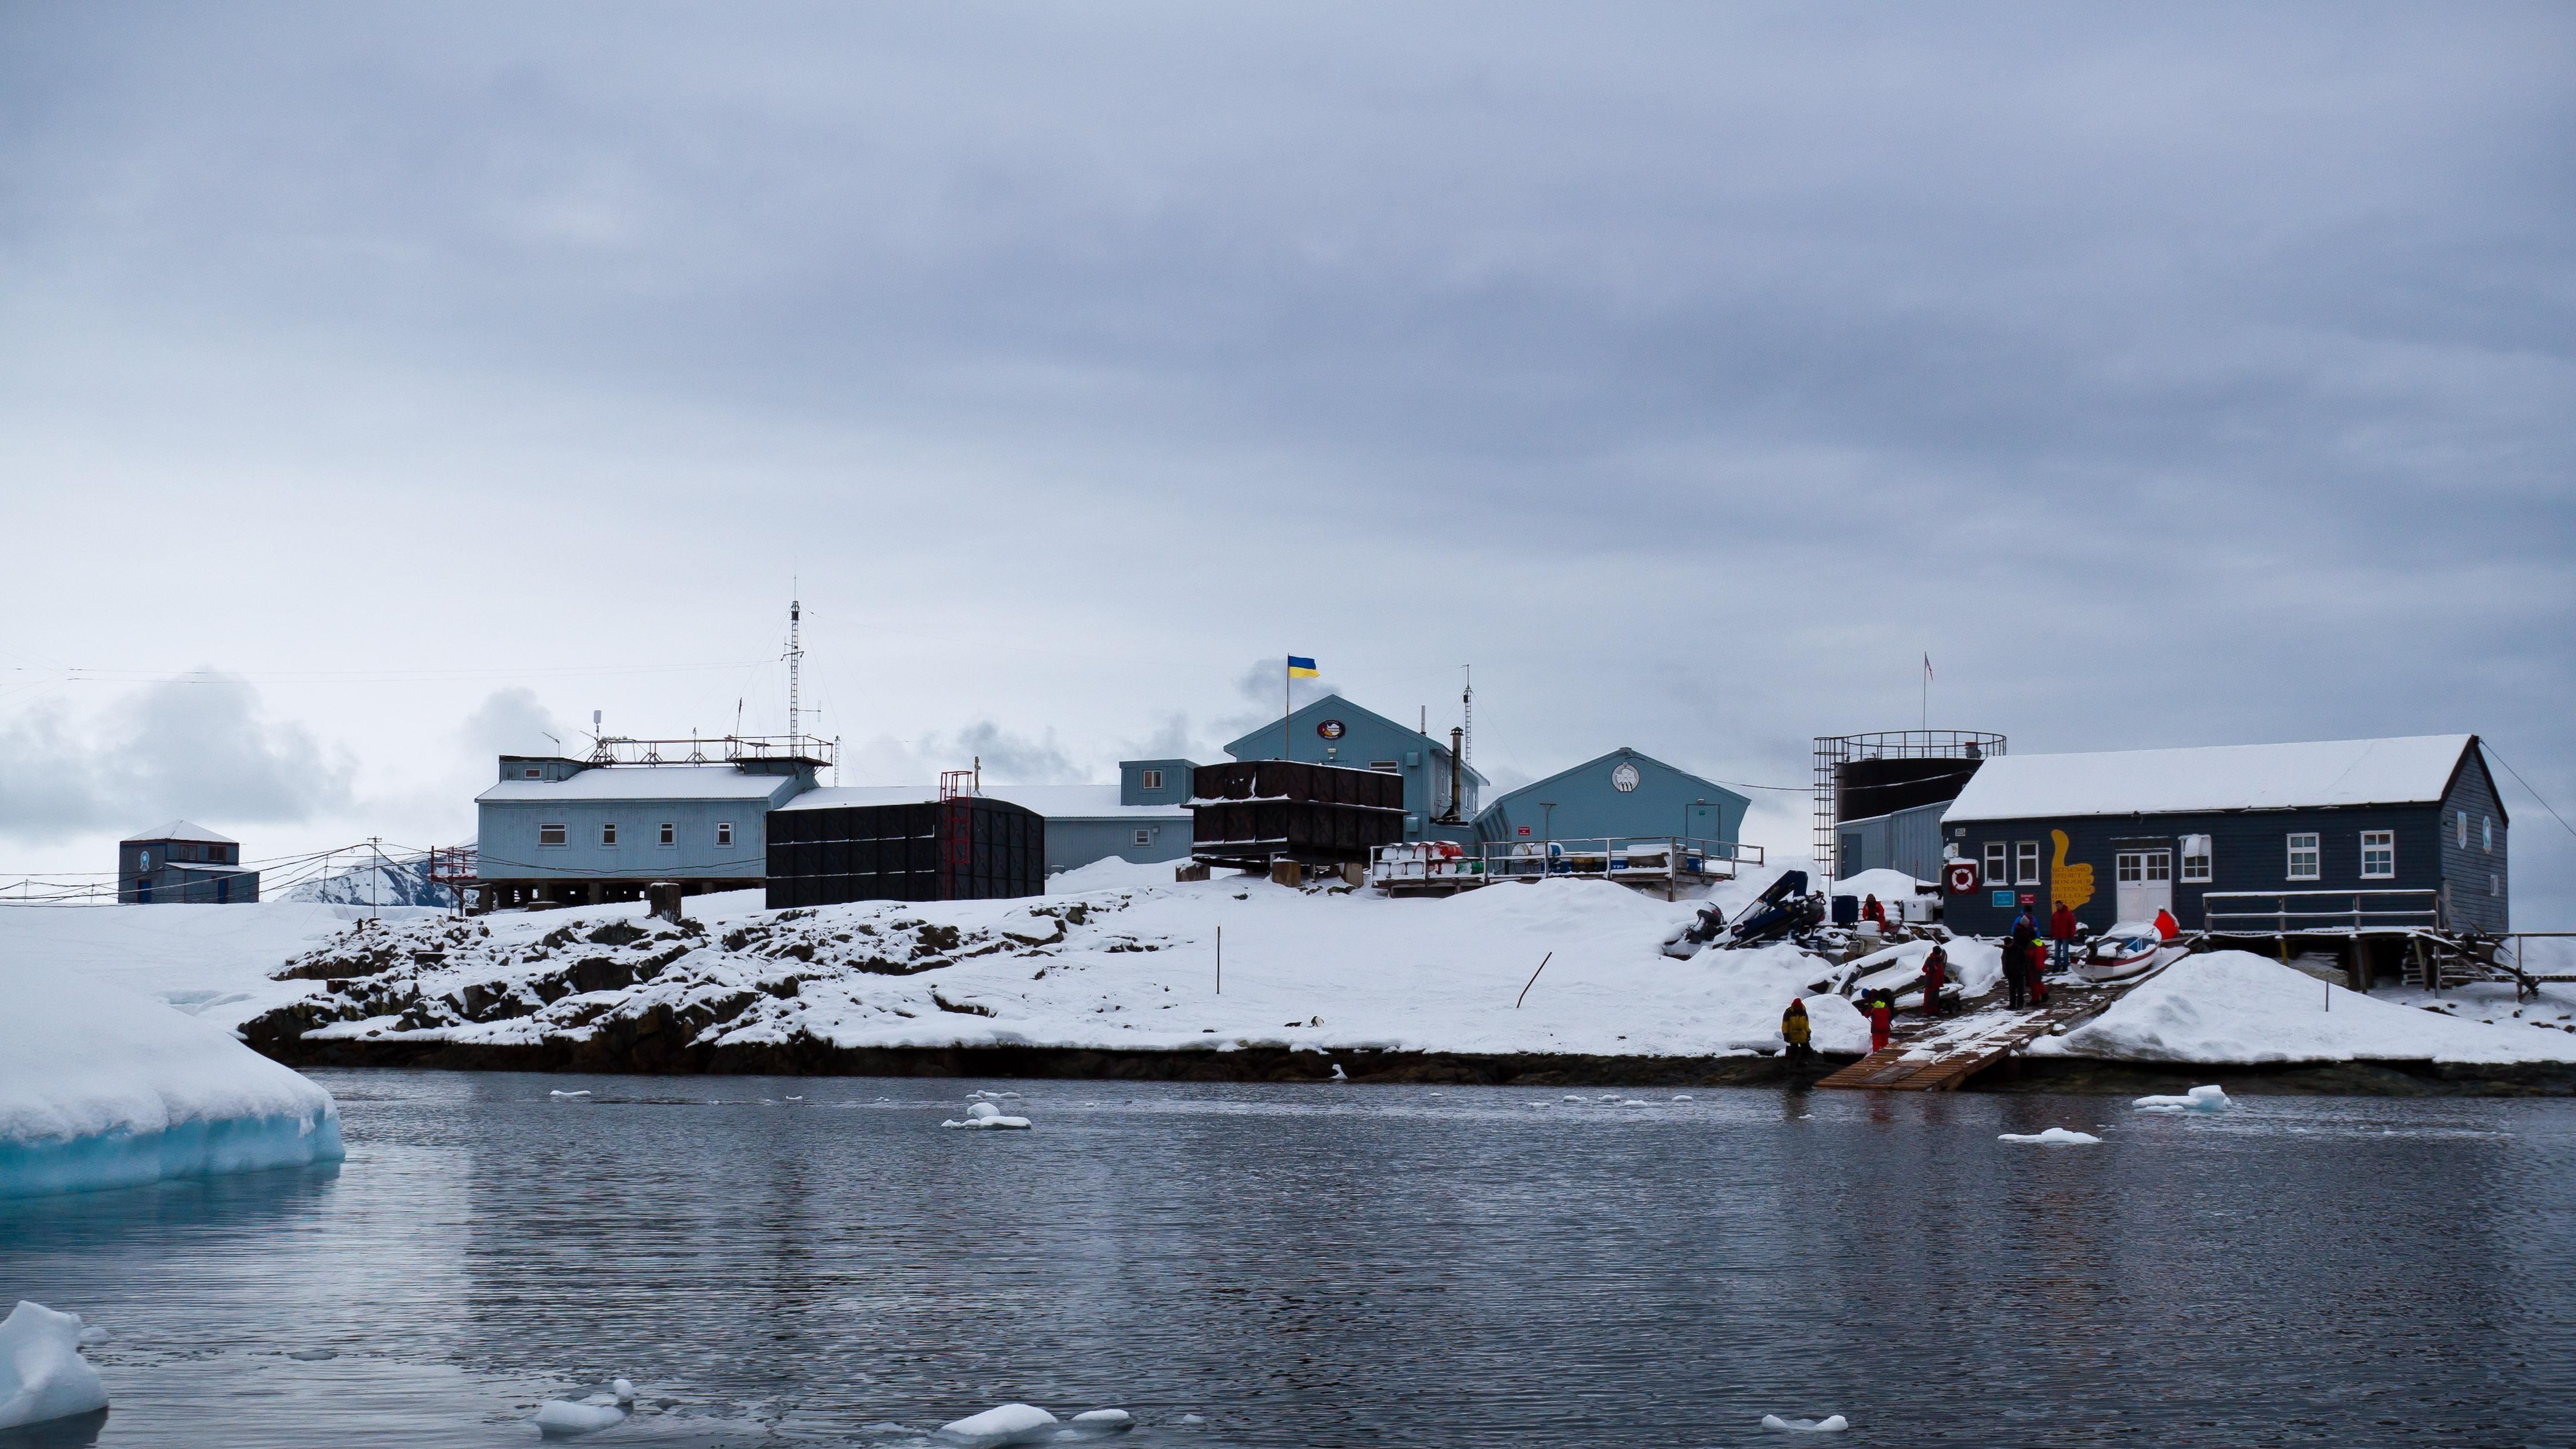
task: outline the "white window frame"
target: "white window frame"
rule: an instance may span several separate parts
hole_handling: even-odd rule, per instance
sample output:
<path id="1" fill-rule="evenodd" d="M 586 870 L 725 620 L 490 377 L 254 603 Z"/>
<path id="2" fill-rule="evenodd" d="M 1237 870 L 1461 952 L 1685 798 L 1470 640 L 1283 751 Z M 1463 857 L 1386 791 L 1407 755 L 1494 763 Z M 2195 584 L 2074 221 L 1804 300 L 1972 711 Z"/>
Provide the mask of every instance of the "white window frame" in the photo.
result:
<path id="1" fill-rule="evenodd" d="M 1983 844 L 1981 871 L 1981 884 L 1990 887 L 2009 887 L 2009 843 L 2004 841 L 1990 841 Z"/>
<path id="2" fill-rule="evenodd" d="M 675 822 L 666 821 L 659 824 L 659 846 L 666 848 L 677 848 L 677 828 Z"/>
<path id="3" fill-rule="evenodd" d="M 733 838 L 734 826 L 731 821 L 720 821 L 715 824 L 715 844 L 720 847 L 731 847 L 734 842 Z"/>
<path id="4" fill-rule="evenodd" d="M 2170 852 L 2162 850 L 2143 851 L 2145 874 L 2147 883 L 2163 882 L 2170 884 L 2173 878 L 2173 857 Z"/>
<path id="5" fill-rule="evenodd" d="M 1134 833 L 1134 845 L 1141 847 L 1150 845 L 1152 833 L 1149 828 L 1137 828 Z"/>
<path id="6" fill-rule="evenodd" d="M 2320 834 L 2315 832 L 2297 832 L 2286 835 L 2285 879 L 2292 881 L 2315 881 L 2321 879 L 2322 852 Z M 2302 873 L 2300 866 L 2302 854 L 2306 857 L 2307 870 Z"/>
<path id="7" fill-rule="evenodd" d="M 2145 851 L 2122 851 L 2115 853 L 2115 884 L 2134 885 L 2143 883 Z"/>
<path id="8" fill-rule="evenodd" d="M 1163 772 L 1158 769 L 1141 769 L 1139 773 L 1139 788 L 1143 790 L 1158 790 L 1163 788 Z"/>
<path id="9" fill-rule="evenodd" d="M 537 843 L 539 848 L 569 848 L 569 828 L 567 823 L 541 823 L 537 826 Z"/>
<path id="10" fill-rule="evenodd" d="M 2014 886 L 2040 884 L 2040 843 L 2035 841 L 2015 842 L 2015 873 Z"/>
<path id="11" fill-rule="evenodd" d="M 2383 880 L 2396 878 L 2393 830 L 2367 830 L 2360 832 L 2361 878 L 2367 880 Z M 2381 854 L 2384 858 L 2382 868 L 2373 870 L 2373 853 Z"/>
<path id="12" fill-rule="evenodd" d="M 2187 885 L 2206 885 L 2212 882 L 2214 858 L 2214 840 L 2209 840 L 2209 849 L 2197 854 L 2192 853 L 2187 849 L 2179 852 L 2180 862 L 2179 883 Z"/>
<path id="13" fill-rule="evenodd" d="M 599 844 L 602 849 L 615 849 L 618 845 L 617 833 L 618 827 L 617 822 L 601 822 Z"/>

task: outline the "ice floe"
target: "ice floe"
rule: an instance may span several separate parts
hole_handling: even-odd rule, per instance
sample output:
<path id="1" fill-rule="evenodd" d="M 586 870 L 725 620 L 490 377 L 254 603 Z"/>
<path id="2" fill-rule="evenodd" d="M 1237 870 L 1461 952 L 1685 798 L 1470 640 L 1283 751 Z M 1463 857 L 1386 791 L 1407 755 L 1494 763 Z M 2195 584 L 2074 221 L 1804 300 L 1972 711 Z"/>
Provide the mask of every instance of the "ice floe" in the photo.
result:
<path id="1" fill-rule="evenodd" d="M 2229 1110 L 2234 1105 L 2219 1084 L 2194 1086 L 2184 1095 L 2151 1095 L 2135 1099 L 2132 1106 L 2139 1111 L 2168 1114 L 2193 1113 L 2214 1113 Z"/>
<path id="2" fill-rule="evenodd" d="M 940 1437 L 973 1449 L 998 1449 L 998 1446 L 1039 1442 L 1053 1436 L 1061 1422 L 1050 1412 L 1027 1403 L 1011 1402 L 944 1424 L 937 1432 Z"/>
<path id="3" fill-rule="evenodd" d="M 543 1436 L 551 1438 L 576 1436 L 601 1431 L 622 1422 L 631 1415 L 635 1392 L 630 1381 L 618 1377 L 608 1392 L 592 1394 L 581 1400 L 550 1400 L 544 1403 L 533 1417 L 533 1422 Z"/>
<path id="4" fill-rule="evenodd" d="M 297 1073 L 250 1050 L 225 1029 L 149 999 L 42 962 L 0 962 L 0 1198 L 135 1185 L 167 1178 L 339 1160 L 344 1156 L 337 1109 L 329 1093 Z"/>
<path id="5" fill-rule="evenodd" d="M 1005 1115 L 988 1100 L 971 1103 L 963 1120 L 946 1120 L 941 1123 L 942 1128 L 961 1129 L 1028 1129 L 1033 1125 L 1027 1117 Z"/>
<path id="6" fill-rule="evenodd" d="M 573 1091 L 555 1090 L 549 1092 L 550 1097 L 559 1098 L 585 1098 L 592 1095 L 591 1091 L 586 1089 Z"/>
<path id="7" fill-rule="evenodd" d="M 1835 1414 L 1822 1419 L 1786 1419 L 1776 1414 L 1764 1415 L 1760 1425 L 1768 1430 L 1798 1432 L 1842 1432 L 1849 1428 L 1847 1420 L 1843 1415 Z"/>
<path id="8" fill-rule="evenodd" d="M 2000 1133 L 1998 1141 L 2046 1145 L 2097 1145 L 2103 1140 L 2095 1135 L 2058 1127 L 2052 1127 L 2035 1134 Z"/>
<path id="9" fill-rule="evenodd" d="M 103 1410 L 109 1401 L 97 1372 L 79 1353 L 84 1334 L 80 1316 L 21 1299 L 0 1326 L 0 1430 Z"/>

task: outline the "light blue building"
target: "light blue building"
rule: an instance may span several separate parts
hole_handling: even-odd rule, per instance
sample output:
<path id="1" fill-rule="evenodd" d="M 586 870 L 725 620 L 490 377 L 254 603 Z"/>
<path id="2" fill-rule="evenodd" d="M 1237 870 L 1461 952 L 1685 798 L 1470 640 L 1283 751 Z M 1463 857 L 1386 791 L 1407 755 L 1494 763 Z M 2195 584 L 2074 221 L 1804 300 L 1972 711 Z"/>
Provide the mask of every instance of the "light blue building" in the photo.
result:
<path id="1" fill-rule="evenodd" d="M 766 880 L 765 814 L 815 785 L 815 762 L 788 758 L 693 764 L 596 764 L 560 757 L 501 756 L 498 782 L 478 796 L 478 873 L 487 906 L 636 899 L 651 881 L 679 881 L 685 893 L 761 888 Z"/>
<path id="2" fill-rule="evenodd" d="M 1234 760 L 1288 759 L 1389 772 L 1404 777 L 1405 840 L 1442 839 L 1471 841 L 1478 800 L 1487 779 L 1467 765 L 1455 769 L 1459 796 L 1453 824 L 1440 823 L 1451 814 L 1452 754 L 1446 743 L 1332 694 L 1293 711 L 1285 720 L 1254 730 L 1224 747 Z"/>
<path id="3" fill-rule="evenodd" d="M 1726 842 L 1738 841 L 1749 799 L 1732 790 L 1624 747 L 1503 795 L 1475 818 L 1476 838 L 1482 842 L 1569 841 L 1623 837 L 1667 837 Z"/>

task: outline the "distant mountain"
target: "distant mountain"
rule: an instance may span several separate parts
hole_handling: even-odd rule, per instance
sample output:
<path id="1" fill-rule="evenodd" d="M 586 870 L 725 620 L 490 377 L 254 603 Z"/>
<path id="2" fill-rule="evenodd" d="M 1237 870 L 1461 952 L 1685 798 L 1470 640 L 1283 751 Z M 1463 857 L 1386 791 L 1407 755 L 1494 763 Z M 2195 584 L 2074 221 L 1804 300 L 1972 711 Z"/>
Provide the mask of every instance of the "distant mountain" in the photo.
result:
<path id="1" fill-rule="evenodd" d="M 427 856 L 378 857 L 367 851 L 350 868 L 302 882 L 285 891 L 283 899 L 354 905 L 451 907 L 454 903 L 452 890 L 429 880 Z"/>

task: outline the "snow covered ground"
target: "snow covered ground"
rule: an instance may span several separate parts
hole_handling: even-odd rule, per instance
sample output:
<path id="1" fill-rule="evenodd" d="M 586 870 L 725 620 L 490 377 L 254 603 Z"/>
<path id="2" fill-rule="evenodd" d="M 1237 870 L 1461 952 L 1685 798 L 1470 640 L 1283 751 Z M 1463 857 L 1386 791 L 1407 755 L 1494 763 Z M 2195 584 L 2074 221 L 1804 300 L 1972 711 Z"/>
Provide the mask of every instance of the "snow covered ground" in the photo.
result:
<path id="1" fill-rule="evenodd" d="M 2468 1009 L 2424 1010 L 2421 992 L 2360 995 L 2254 954 L 2224 951 L 2186 958 L 2131 991 L 2108 1011 L 2069 1033 L 2033 1044 L 2033 1054 L 2201 1064 L 2245 1064 L 2395 1060 L 2485 1064 L 2576 1061 L 2576 1003 L 2550 989 L 2537 1002 L 2516 1006 L 2510 986 L 2447 992 L 2443 1000 Z"/>
<path id="2" fill-rule="evenodd" d="M 74 970 L 14 959 L 0 960 L 0 1198 L 128 1185 L 168 1178 L 338 1159 L 342 1155 L 336 1107 L 328 1093 L 296 1073 L 251 1051 L 224 1029 Z"/>
<path id="3" fill-rule="evenodd" d="M 365 907 L 294 901 L 264 901 L 256 904 L 104 906 L 0 908 L 0 961 L 69 969 L 159 999 L 185 1012 L 229 1028 L 303 993 L 309 983 L 273 981 L 269 975 L 287 958 L 329 941 L 369 914 Z M 382 912 L 389 923 L 436 917 L 437 911 L 393 907 Z"/>

